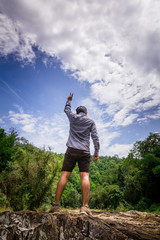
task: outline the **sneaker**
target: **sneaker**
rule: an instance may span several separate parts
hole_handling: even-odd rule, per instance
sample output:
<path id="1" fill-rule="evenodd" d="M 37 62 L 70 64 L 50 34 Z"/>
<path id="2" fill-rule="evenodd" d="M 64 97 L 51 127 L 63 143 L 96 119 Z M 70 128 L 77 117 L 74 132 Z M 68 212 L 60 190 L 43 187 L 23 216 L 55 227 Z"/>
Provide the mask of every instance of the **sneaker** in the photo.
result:
<path id="1" fill-rule="evenodd" d="M 82 206 L 80 209 L 80 213 L 83 214 L 81 213 L 88 215 L 92 215 L 91 211 L 90 210 L 89 206 Z"/>
<path id="2" fill-rule="evenodd" d="M 60 208 L 59 204 L 54 204 L 54 202 L 49 212 L 50 213 L 60 212 Z"/>

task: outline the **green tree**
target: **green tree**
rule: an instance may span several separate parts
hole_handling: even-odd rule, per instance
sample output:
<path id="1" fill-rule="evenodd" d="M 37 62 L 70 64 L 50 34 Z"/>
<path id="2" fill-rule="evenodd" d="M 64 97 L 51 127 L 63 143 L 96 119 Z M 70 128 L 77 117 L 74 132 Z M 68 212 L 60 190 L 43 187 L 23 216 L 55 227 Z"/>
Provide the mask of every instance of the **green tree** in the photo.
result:
<path id="1" fill-rule="evenodd" d="M 131 151 L 131 155 L 132 153 L 134 158 L 136 157 L 140 158 L 145 154 L 150 153 L 154 153 L 158 155 L 160 158 L 160 134 L 158 133 L 150 133 L 150 135 L 143 141 L 136 141 L 136 143 L 134 145 L 133 149 Z"/>
<path id="2" fill-rule="evenodd" d="M 10 130 L 8 135 L 4 129 L 0 128 L 0 173 L 4 170 L 9 168 L 10 162 L 12 162 L 12 158 L 16 150 L 16 144 L 18 140 L 18 133 L 13 129 Z"/>
<path id="3" fill-rule="evenodd" d="M 156 133 L 152 133 L 143 141 L 137 141 L 134 146 L 127 158 L 123 162 L 121 166 L 121 180 L 123 181 L 124 185 L 124 199 L 136 205 L 140 201 L 139 206 L 143 206 L 143 202 L 147 206 L 146 204 L 157 202 L 157 204 L 160 200 L 160 194 L 158 190 L 160 182 L 160 135 Z M 122 175 L 124 176 L 124 179 L 122 180 Z"/>
<path id="4" fill-rule="evenodd" d="M 140 182 L 139 179 L 135 178 L 137 177 L 135 176 L 128 175 L 125 179 L 125 185 L 123 190 L 124 194 L 124 199 L 128 202 L 134 204 L 135 204 L 139 201 L 142 196 L 142 187 Z"/>

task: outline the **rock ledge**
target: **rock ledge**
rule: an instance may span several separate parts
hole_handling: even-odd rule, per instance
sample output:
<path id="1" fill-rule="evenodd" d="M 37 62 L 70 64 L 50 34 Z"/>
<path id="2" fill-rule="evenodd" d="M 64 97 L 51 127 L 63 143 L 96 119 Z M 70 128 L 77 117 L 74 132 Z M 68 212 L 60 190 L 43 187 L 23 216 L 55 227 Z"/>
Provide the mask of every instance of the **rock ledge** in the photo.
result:
<path id="1" fill-rule="evenodd" d="M 13 212 L 7 211 L 0 214 L 0 240 L 25 240 L 23 239 L 32 240 L 72 240 L 74 239 L 79 240 L 90 239 L 97 240 L 95 239 L 114 240 L 136 239 L 147 240 L 160 240 L 160 215 L 143 212 L 134 211 L 124 212 L 126 213 L 118 212 L 105 212 L 107 211 L 100 212 L 92 211 L 93 216 L 87 216 L 83 214 L 79 214 L 78 210 L 71 210 L 61 213 L 54 213 L 54 214 L 43 212 L 25 211 L 17 212 Z"/>

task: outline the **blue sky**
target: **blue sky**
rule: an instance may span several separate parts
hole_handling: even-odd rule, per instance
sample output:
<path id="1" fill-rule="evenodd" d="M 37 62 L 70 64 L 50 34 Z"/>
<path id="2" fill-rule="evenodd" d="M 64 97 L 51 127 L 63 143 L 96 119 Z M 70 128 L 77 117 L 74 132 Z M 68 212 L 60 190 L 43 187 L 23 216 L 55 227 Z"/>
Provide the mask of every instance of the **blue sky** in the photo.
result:
<path id="1" fill-rule="evenodd" d="M 100 139 L 101 148 L 100 155 L 113 155 L 126 156 L 135 141 L 144 139 L 152 132 L 159 132 L 160 122 L 160 54 L 160 46 L 159 42 L 160 36 L 160 18 L 158 10 L 160 6 L 159 1 L 134 0 L 134 2 L 121 0 L 95 1 L 86 0 L 82 1 L 48 1 L 35 0 L 31 1 L 21 0 L 13 0 L 11 4 L 9 0 L 1 0 L 0 7 L 0 126 L 8 131 L 11 126 L 17 129 L 20 134 L 38 147 L 51 146 L 54 152 L 65 152 L 69 128 L 67 118 L 63 112 L 66 99 L 70 92 L 74 93 L 72 108 L 74 112 L 78 105 L 85 105 L 88 110 L 88 114 L 96 123 Z M 91 142 L 91 151 L 93 154 L 93 146 Z"/>

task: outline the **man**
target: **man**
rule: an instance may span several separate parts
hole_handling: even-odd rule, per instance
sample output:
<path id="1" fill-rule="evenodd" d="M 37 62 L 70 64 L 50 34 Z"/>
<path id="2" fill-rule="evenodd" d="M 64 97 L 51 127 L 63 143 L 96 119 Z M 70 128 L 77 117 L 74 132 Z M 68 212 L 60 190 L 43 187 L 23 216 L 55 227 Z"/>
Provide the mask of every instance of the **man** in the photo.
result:
<path id="1" fill-rule="evenodd" d="M 80 213 L 91 214 L 88 204 L 89 200 L 90 186 L 89 178 L 90 156 L 90 146 L 89 148 L 90 140 L 90 134 L 94 144 L 95 151 L 94 156 L 94 161 L 97 161 L 99 157 L 99 139 L 97 133 L 96 127 L 94 121 L 87 117 L 87 109 L 83 106 L 78 107 L 76 110 L 76 114 L 71 111 L 71 103 L 73 95 L 71 92 L 67 100 L 64 111 L 69 119 L 70 124 L 70 128 L 69 137 L 66 145 L 68 146 L 65 156 L 62 169 L 62 173 L 59 181 L 57 185 L 55 200 L 50 211 L 53 212 L 60 211 L 60 207 L 59 205 L 62 194 L 66 186 L 68 180 L 72 172 L 72 171 L 78 161 L 79 170 L 81 181 L 82 200 L 83 200 L 82 206 L 80 210 Z"/>

